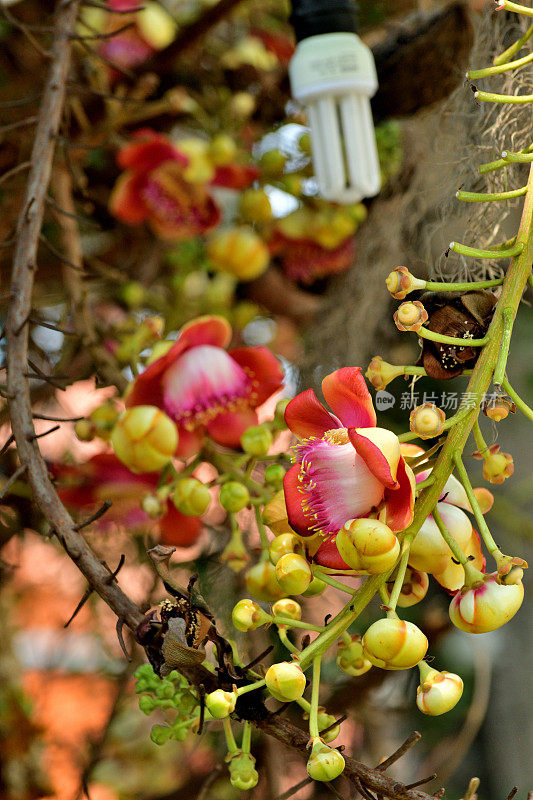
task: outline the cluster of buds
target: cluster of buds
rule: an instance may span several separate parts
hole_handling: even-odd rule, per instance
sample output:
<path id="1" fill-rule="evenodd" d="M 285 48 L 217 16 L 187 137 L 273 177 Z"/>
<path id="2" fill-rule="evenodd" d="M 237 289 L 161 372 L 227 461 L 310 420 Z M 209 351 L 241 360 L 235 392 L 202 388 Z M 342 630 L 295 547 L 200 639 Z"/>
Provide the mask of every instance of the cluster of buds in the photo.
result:
<path id="1" fill-rule="evenodd" d="M 77 421 L 74 428 L 77 437 L 82 441 L 90 441 L 97 437 L 107 442 L 110 438 L 114 427 L 119 416 L 119 412 L 116 407 L 114 401 L 107 401 L 96 408 L 91 412 L 87 418 Z"/>
<path id="2" fill-rule="evenodd" d="M 269 249 L 262 239 L 257 235 L 251 227 L 245 226 L 240 226 L 223 230 L 214 234 L 207 247 L 207 254 L 214 269 L 229 273 L 242 281 L 247 281 L 255 279 L 265 271 L 268 266 L 270 259 Z"/>
<path id="3" fill-rule="evenodd" d="M 144 405 L 126 410 L 118 419 L 111 434 L 111 442 L 116 455 L 122 463 L 135 473 L 145 473 L 158 471 L 166 466 L 174 455 L 178 444 L 178 433 L 176 425 L 166 414 L 156 407 Z"/>
<path id="4" fill-rule="evenodd" d="M 175 715 L 172 723 L 163 725 L 157 724 L 152 727 L 150 735 L 152 740 L 155 744 L 162 745 L 171 740 L 183 741 L 187 737 L 188 733 L 198 725 L 199 715 L 199 705 L 186 679 L 177 671 L 171 671 L 167 677 L 160 678 L 155 674 L 151 665 L 143 663 L 135 672 L 136 683 L 135 692 L 141 695 L 139 699 L 139 708 L 144 714 L 149 715 L 157 710 Z"/>

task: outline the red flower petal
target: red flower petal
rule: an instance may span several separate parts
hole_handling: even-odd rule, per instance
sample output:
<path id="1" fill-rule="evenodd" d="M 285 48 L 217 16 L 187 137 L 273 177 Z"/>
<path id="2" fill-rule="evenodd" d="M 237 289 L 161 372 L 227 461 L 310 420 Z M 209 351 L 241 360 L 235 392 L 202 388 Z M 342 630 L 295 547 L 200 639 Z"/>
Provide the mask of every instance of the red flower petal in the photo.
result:
<path id="1" fill-rule="evenodd" d="M 162 379 L 163 374 L 178 357 L 187 350 L 198 345 L 211 345 L 217 347 L 225 348 L 231 339 L 231 328 L 224 318 L 213 316 L 204 316 L 196 319 L 184 326 L 176 342 L 165 355 L 155 361 L 144 370 L 135 380 L 132 388 L 125 401 L 127 407 L 145 404 L 156 405 L 164 410 Z"/>
<path id="2" fill-rule="evenodd" d="M 243 368 L 248 371 L 253 380 L 258 382 L 254 387 L 254 391 L 257 395 L 250 404 L 254 408 L 263 403 L 283 386 L 283 370 L 279 361 L 268 348 L 259 346 L 239 348 L 228 351 L 230 356 Z"/>
<path id="3" fill-rule="evenodd" d="M 285 421 L 292 432 L 302 438 L 307 438 L 312 436 L 321 438 L 327 430 L 342 427 L 340 421 L 323 407 L 312 389 L 307 389 L 291 400 L 285 411 Z"/>
<path id="4" fill-rule="evenodd" d="M 137 130 L 132 136 L 133 141 L 128 144 L 117 153 L 117 163 L 123 169 L 130 169 L 138 173 L 147 173 L 154 169 L 164 161 L 171 160 L 180 162 L 185 167 L 189 162 L 188 158 L 182 153 L 177 148 L 166 136 L 157 133 L 149 128 Z"/>
<path id="5" fill-rule="evenodd" d="M 143 200 L 141 192 L 145 181 L 144 176 L 128 171 L 120 175 L 115 184 L 111 193 L 109 201 L 109 207 L 111 214 L 120 220 L 129 224 L 140 224 L 147 218 L 148 212 Z"/>
<path id="6" fill-rule="evenodd" d="M 248 427 L 258 424 L 258 420 L 256 412 L 249 408 L 240 411 L 230 412 L 223 412 L 217 415 L 207 426 L 207 430 L 210 437 L 216 442 L 224 446 L 235 448 L 239 448 L 241 436 Z"/>
<path id="7" fill-rule="evenodd" d="M 350 440 L 358 454 L 362 457 L 371 473 L 386 487 L 390 489 L 398 489 L 398 484 L 396 478 L 397 469 L 400 458 L 400 446 L 397 436 L 390 431 L 382 428 L 374 427 L 370 428 L 349 428 L 348 433 Z"/>
<path id="8" fill-rule="evenodd" d="M 386 524 L 395 532 L 403 530 L 412 523 L 415 497 L 415 483 L 414 476 L 411 469 L 407 466 L 403 458 L 400 458 L 397 473 L 397 481 L 400 487 L 394 490 L 386 489 L 385 494 L 386 516 Z"/>
<path id="9" fill-rule="evenodd" d="M 197 517 L 187 516 L 178 511 L 172 502 L 167 502 L 167 513 L 159 520 L 160 540 L 162 544 L 182 547 L 186 547 L 192 545 L 197 540 L 202 528 L 201 520 Z"/>
<path id="10" fill-rule="evenodd" d="M 371 397 L 364 378 L 359 367 L 345 367 L 334 372 L 325 377 L 322 383 L 322 389 L 326 401 L 333 411 L 340 419 L 345 427 L 367 428 L 376 426 L 376 416 L 373 406 Z"/>
<path id="11" fill-rule="evenodd" d="M 336 536 L 333 536 L 324 541 L 324 542 L 313 557 L 314 562 L 322 566 L 333 569 L 344 570 L 352 569 L 343 560 L 341 557 L 336 544 Z"/>
<path id="12" fill-rule="evenodd" d="M 283 485 L 289 525 L 294 531 L 300 535 L 305 536 L 313 535 L 315 533 L 309 529 L 309 521 L 306 517 L 302 508 L 302 504 L 304 497 L 300 490 L 300 484 L 299 480 L 300 464 L 295 464 L 286 473 L 283 480 Z"/>
<path id="13" fill-rule="evenodd" d="M 215 186 L 220 186 L 238 190 L 247 188 L 259 177 L 260 171 L 257 167 L 249 165 L 232 164 L 222 166 L 218 166 L 211 184 Z"/>
<path id="14" fill-rule="evenodd" d="M 185 459 L 189 458 L 197 454 L 201 448 L 203 437 L 203 432 L 199 430 L 191 431 L 186 430 L 183 426 L 178 426 L 179 437 L 178 444 L 176 451 L 176 455 L 178 458 Z"/>

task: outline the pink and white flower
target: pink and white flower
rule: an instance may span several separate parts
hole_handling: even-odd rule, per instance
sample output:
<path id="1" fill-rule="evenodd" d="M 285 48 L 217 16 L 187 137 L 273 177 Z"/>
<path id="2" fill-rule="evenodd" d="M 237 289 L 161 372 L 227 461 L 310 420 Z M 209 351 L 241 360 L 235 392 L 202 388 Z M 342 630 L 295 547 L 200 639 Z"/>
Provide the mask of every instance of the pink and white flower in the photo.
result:
<path id="1" fill-rule="evenodd" d="M 204 434 L 223 446 L 239 447 L 242 434 L 247 428 L 258 423 L 256 409 L 282 387 L 283 373 L 280 363 L 266 347 L 244 347 L 226 351 L 231 338 L 231 327 L 222 317 L 208 316 L 196 319 L 184 326 L 177 340 L 164 355 L 153 362 L 134 381 L 125 402 L 127 407 L 149 404 L 160 408 L 177 424 L 179 433 L 178 456 L 187 457 L 199 451 Z"/>
<path id="2" fill-rule="evenodd" d="M 412 521 L 415 489 L 414 476 L 401 454 L 399 439 L 392 432 L 376 426 L 376 417 L 371 398 L 359 367 L 335 370 L 322 383 L 323 394 L 334 414 L 322 406 L 312 389 L 300 393 L 288 404 L 285 414 L 286 425 L 303 440 L 296 448 L 296 463 L 284 476 L 284 490 L 289 524 L 299 535 L 310 536 L 318 533 L 325 539 L 313 558 L 317 563 L 336 569 L 348 569 L 340 556 L 335 541 L 338 532 L 348 520 L 379 515 L 380 519 L 395 532 L 402 530 Z"/>

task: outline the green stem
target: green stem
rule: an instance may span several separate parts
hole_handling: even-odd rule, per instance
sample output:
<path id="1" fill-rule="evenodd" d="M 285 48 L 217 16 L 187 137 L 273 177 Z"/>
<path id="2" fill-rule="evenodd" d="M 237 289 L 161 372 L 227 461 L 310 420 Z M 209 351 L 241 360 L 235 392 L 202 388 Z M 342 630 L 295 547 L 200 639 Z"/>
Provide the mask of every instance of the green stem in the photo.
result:
<path id="1" fill-rule="evenodd" d="M 434 483 L 435 478 L 431 475 L 423 481 L 418 483 L 417 484 L 416 488 L 418 492 L 419 492 L 426 488 Z"/>
<path id="2" fill-rule="evenodd" d="M 318 708 L 320 685 L 321 655 L 317 655 L 313 659 L 312 692 L 309 713 L 309 734 L 312 739 L 318 738 L 320 733 L 318 723 Z"/>
<path id="3" fill-rule="evenodd" d="M 506 155 L 504 157 L 503 152 L 501 158 L 494 161 L 483 164 L 478 167 L 478 174 L 486 174 L 492 171 L 494 171 L 506 166 L 510 163 L 513 163 L 513 159 L 509 159 L 509 153 L 505 151 Z M 519 154 L 511 154 L 514 155 L 533 155 L 531 152 L 533 145 L 530 145 Z"/>
<path id="4" fill-rule="evenodd" d="M 426 661 L 423 660 L 419 662 L 418 666 L 420 674 L 420 679 L 422 685 L 433 671 L 433 668 L 428 665 Z"/>
<path id="5" fill-rule="evenodd" d="M 502 330 L 499 354 L 496 364 L 493 377 L 494 385 L 501 386 L 505 376 L 505 371 L 507 363 L 514 320 L 514 316 L 512 308 L 502 308 L 502 314 L 503 326 Z"/>
<path id="6" fill-rule="evenodd" d="M 329 585 L 335 588 L 348 594 L 353 595 L 355 590 L 349 587 L 341 582 L 336 580 L 328 574 L 319 569 L 315 567 L 313 571 L 314 576 L 322 580 Z"/>
<path id="7" fill-rule="evenodd" d="M 466 556 L 460 548 L 457 542 L 449 533 L 436 506 L 432 513 L 435 521 L 444 540 L 452 552 L 457 561 L 459 561 L 465 572 L 465 585 L 471 585 L 483 579 L 483 574 L 470 564 Z"/>
<path id="8" fill-rule="evenodd" d="M 481 91 L 476 91 L 474 97 L 478 100 L 486 102 L 490 102 L 504 104 L 528 104 L 533 102 L 533 94 L 527 95 L 505 95 L 492 93 Z"/>
<path id="9" fill-rule="evenodd" d="M 238 752 L 238 748 L 232 731 L 231 724 L 229 718 L 224 718 L 222 721 L 227 747 L 230 754 Z"/>
<path id="10" fill-rule="evenodd" d="M 513 246 L 508 248 L 500 247 L 496 247 L 490 250 L 481 249 L 472 247 L 456 242 L 450 242 L 449 249 L 461 255 L 477 258 L 498 259 L 517 256 L 521 254 L 524 248 L 524 242 L 518 242 Z"/>
<path id="11" fill-rule="evenodd" d="M 485 458 L 489 452 L 489 448 L 485 441 L 480 428 L 479 421 L 476 419 L 472 429 L 472 432 L 477 445 L 479 454 Z"/>
<path id="12" fill-rule="evenodd" d="M 481 534 L 487 548 L 499 566 L 502 554 L 493 538 L 491 533 L 480 509 L 478 501 L 471 484 L 468 474 L 461 457 L 460 453 L 455 453 L 453 458 L 459 478 L 465 490 Z"/>
<path id="13" fill-rule="evenodd" d="M 258 529 L 260 537 L 263 554 L 268 554 L 270 544 L 264 523 L 263 522 L 259 506 L 254 506 L 254 510 L 256 522 Z"/>
<path id="14" fill-rule="evenodd" d="M 533 422 L 533 410 L 516 392 L 512 387 L 509 382 L 506 378 L 504 378 L 501 385 L 504 390 L 514 402 L 517 408 L 529 419 Z"/>
<path id="15" fill-rule="evenodd" d="M 469 70 L 466 74 L 467 79 L 472 80 L 491 76 L 522 67 L 533 61 L 533 52 L 523 57 L 514 61 L 499 64 L 486 68 L 475 70 Z"/>
<path id="16" fill-rule="evenodd" d="M 410 551 L 410 544 L 404 542 L 402 555 L 399 564 L 397 573 L 389 599 L 388 605 L 393 612 L 396 608 L 397 604 L 403 584 L 408 563 Z"/>
<path id="17" fill-rule="evenodd" d="M 437 333 L 428 329 L 422 327 L 415 332 L 421 337 L 428 340 L 444 344 L 463 347 L 468 347 L 472 346 L 483 347 L 487 344 L 488 340 L 487 336 L 481 339 L 471 339 L 452 337 Z"/>
<path id="18" fill-rule="evenodd" d="M 456 192 L 457 199 L 468 202 L 480 202 L 501 201 L 508 200 L 524 196 L 527 191 L 527 186 L 518 189 L 501 192 L 491 193 L 480 193 L 464 191 L 461 190 Z"/>
<path id="19" fill-rule="evenodd" d="M 533 35 L 533 23 L 528 29 L 524 35 L 498 56 L 494 58 L 493 63 L 497 66 L 505 63 L 519 52 L 522 48 Z"/>
<path id="20" fill-rule="evenodd" d="M 265 685 L 265 681 L 266 680 L 262 679 L 255 682 L 242 687 L 237 688 L 236 693 L 239 697 L 240 696 L 249 692 L 254 691 L 261 688 Z"/>
<path id="21" fill-rule="evenodd" d="M 243 732 L 241 744 L 241 751 L 244 753 L 250 753 L 251 740 L 251 736 L 252 728 L 250 722 L 244 721 Z"/>
<path id="22" fill-rule="evenodd" d="M 510 0 L 499 0 L 499 9 L 505 8 L 507 10 L 512 11 L 526 16 L 533 17 L 533 8 L 525 6 L 515 3 Z"/>
<path id="23" fill-rule="evenodd" d="M 469 291 L 481 289 L 486 289 L 501 285 L 503 282 L 503 276 L 502 278 L 484 281 L 466 282 L 440 282 L 426 281 L 425 285 L 425 289 L 429 291 L 449 291 L 453 292 L 460 291 Z"/>
<path id="24" fill-rule="evenodd" d="M 529 152 L 523 152 L 515 153 L 507 151 L 502 151 L 502 159 L 505 159 L 506 162 L 513 163 L 533 163 L 533 153 Z"/>
<path id="25" fill-rule="evenodd" d="M 282 627 L 278 627 L 278 634 L 279 638 L 282 643 L 291 653 L 295 654 L 299 654 L 299 649 L 289 640 L 286 628 Z"/>
<path id="26" fill-rule="evenodd" d="M 324 626 L 319 626 L 299 620 L 295 620 L 291 618 L 279 616 L 274 616 L 276 617 L 272 617 L 272 623 L 278 625 L 284 626 L 290 628 L 299 628 L 307 630 L 312 630 L 317 632 L 321 632 L 324 630 Z"/>

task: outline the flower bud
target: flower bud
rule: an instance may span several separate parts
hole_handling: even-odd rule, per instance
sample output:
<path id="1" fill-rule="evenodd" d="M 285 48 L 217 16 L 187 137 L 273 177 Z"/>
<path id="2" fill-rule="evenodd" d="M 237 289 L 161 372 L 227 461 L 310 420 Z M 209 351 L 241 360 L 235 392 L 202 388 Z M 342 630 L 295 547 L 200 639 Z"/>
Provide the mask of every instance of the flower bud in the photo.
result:
<path id="1" fill-rule="evenodd" d="M 411 622 L 401 620 L 395 617 L 388 617 L 377 621 L 368 628 L 362 640 L 365 655 L 375 666 L 391 670 L 408 669 L 418 664 L 425 655 L 428 647 L 428 640 L 421 630 Z"/>
<path id="2" fill-rule="evenodd" d="M 272 615 L 288 618 L 295 620 L 301 620 L 301 606 L 296 601 L 291 598 L 282 598 L 274 603 L 272 607 Z"/>
<path id="3" fill-rule="evenodd" d="M 283 597 L 286 593 L 278 583 L 274 566 L 268 561 L 260 561 L 247 571 L 245 577 L 245 581 L 247 589 L 253 596 L 262 601 L 269 602 L 275 601 Z"/>
<path id="4" fill-rule="evenodd" d="M 441 435 L 444 429 L 444 424 L 446 417 L 445 413 L 433 403 L 425 403 L 416 407 L 411 411 L 409 419 L 410 421 L 410 430 L 415 433 L 422 439 L 430 439 Z"/>
<path id="5" fill-rule="evenodd" d="M 404 367 L 392 365 L 386 362 L 379 356 L 372 357 L 372 359 L 365 374 L 367 378 L 377 391 L 383 391 L 389 383 L 396 378 L 404 374 Z"/>
<path id="6" fill-rule="evenodd" d="M 285 428 L 287 427 L 285 419 L 285 412 L 288 405 L 290 401 L 289 399 L 284 399 L 279 401 L 276 405 L 274 417 L 274 421 L 278 427 Z"/>
<path id="7" fill-rule="evenodd" d="M 284 492 L 281 488 L 268 503 L 264 506 L 262 517 L 264 522 L 271 530 L 275 535 L 279 535 L 293 532 L 289 525 L 288 520 Z"/>
<path id="8" fill-rule="evenodd" d="M 441 574 L 449 565 L 452 554 L 450 548 L 444 540 L 436 523 L 430 514 L 424 522 L 412 542 L 409 557 L 409 563 L 414 569 L 433 574 Z M 472 525 L 467 515 L 460 509 L 450 503 L 438 503 L 437 508 L 448 531 L 455 540 L 462 551 L 466 552 L 471 544 L 472 534 Z"/>
<path id="9" fill-rule="evenodd" d="M 296 553 L 300 555 L 304 555 L 304 546 L 300 538 L 294 533 L 283 533 L 275 538 L 270 544 L 269 551 L 270 562 L 275 566 L 282 556 L 291 553 Z"/>
<path id="10" fill-rule="evenodd" d="M 255 768 L 255 759 L 251 754 L 240 751 L 229 756 L 229 763 L 230 781 L 233 787 L 242 790 L 248 790 L 253 788 L 257 785 L 259 776 Z"/>
<path id="11" fill-rule="evenodd" d="M 255 602 L 250 599 L 241 599 L 234 607 L 232 613 L 232 621 L 235 628 L 240 631 L 245 632 L 256 629 L 262 625 L 270 621 L 269 615 Z"/>
<path id="12" fill-rule="evenodd" d="M 146 294 L 144 286 L 140 282 L 134 281 L 129 281 L 121 286 L 120 295 L 121 300 L 130 308 L 138 308 L 143 303 Z"/>
<path id="13" fill-rule="evenodd" d="M 89 415 L 89 419 L 97 436 L 105 441 L 109 441 L 113 429 L 119 417 L 119 413 L 115 405 L 112 401 L 108 401 L 93 410 Z"/>
<path id="14" fill-rule="evenodd" d="M 514 473 L 514 465 L 512 455 L 500 451 L 499 445 L 493 445 L 490 449 L 489 454 L 484 456 L 483 471 L 483 477 L 492 484 L 501 484 Z"/>
<path id="15" fill-rule="evenodd" d="M 266 455 L 272 444 L 272 434 L 266 426 L 262 425 L 257 425 L 249 428 L 241 435 L 241 444 L 242 448 L 247 454 L 258 457 Z"/>
<path id="16" fill-rule="evenodd" d="M 146 715 L 150 715 L 154 710 L 157 706 L 156 701 L 151 696 L 145 695 L 139 698 L 139 710 Z"/>
<path id="17" fill-rule="evenodd" d="M 233 162 L 237 154 L 237 146 L 234 140 L 228 134 L 218 134 L 210 141 L 208 148 L 208 153 L 211 160 L 216 166 L 223 166 Z"/>
<path id="18" fill-rule="evenodd" d="M 135 473 L 146 473 L 160 470 L 168 464 L 176 450 L 178 442 L 178 433 L 176 425 L 168 416 L 154 406 L 145 406 L 141 405 L 126 410 L 119 418 L 113 430 L 111 437 L 111 442 L 116 455 L 122 463 Z"/>
<path id="19" fill-rule="evenodd" d="M 152 741 L 156 744 L 160 746 L 164 744 L 169 741 L 172 737 L 173 732 L 171 728 L 167 726 L 163 725 L 154 725 L 151 729 L 150 733 L 150 737 Z"/>
<path id="20" fill-rule="evenodd" d="M 282 487 L 283 483 L 283 479 L 286 471 L 281 465 L 277 464 L 270 464 L 265 471 L 265 482 L 270 485 L 276 488 Z"/>
<path id="21" fill-rule="evenodd" d="M 233 95 L 229 104 L 230 112 L 238 118 L 247 118 L 253 113 L 257 102 L 255 97 L 251 94 L 247 92 L 238 92 Z"/>
<path id="22" fill-rule="evenodd" d="M 500 627 L 510 620 L 518 611 L 522 603 L 524 595 L 524 589 L 520 577 L 517 583 L 508 584 L 501 582 L 496 572 L 485 576 L 483 581 L 471 587 L 465 586 L 455 594 L 450 604 L 449 610 L 450 618 L 454 625 L 465 632 L 474 633 L 482 633 L 491 631 Z"/>
<path id="23" fill-rule="evenodd" d="M 319 595 L 323 593 L 327 587 L 327 583 L 314 576 L 309 586 L 305 592 L 302 592 L 302 596 L 307 597 L 313 597 Z"/>
<path id="24" fill-rule="evenodd" d="M 372 664 L 365 656 L 360 634 L 350 635 L 350 643 L 340 639 L 337 646 L 337 657 L 336 662 L 338 667 L 347 674 L 356 677 L 362 675 L 372 668 Z"/>
<path id="25" fill-rule="evenodd" d="M 242 217 L 248 222 L 253 223 L 264 223 L 269 222 L 272 218 L 272 209 L 269 197 L 263 189 L 247 189 L 241 196 L 239 209 Z"/>
<path id="26" fill-rule="evenodd" d="M 337 750 L 326 745 L 319 739 L 314 739 L 311 753 L 307 763 L 307 771 L 310 777 L 314 780 L 326 782 L 332 781 L 340 775 L 344 771 L 345 761 L 341 753 Z"/>
<path id="27" fill-rule="evenodd" d="M 397 603 L 398 607 L 409 607 L 414 605 L 421 601 L 425 596 L 429 587 L 429 578 L 427 573 L 420 571 L 408 566 L 404 578 Z M 394 583 L 395 575 L 394 572 L 387 584 L 389 595 L 392 590 Z"/>
<path id="28" fill-rule="evenodd" d="M 155 519 L 159 518 L 164 514 L 166 509 L 160 499 L 155 494 L 148 494 L 141 500 L 141 508 L 150 518 Z"/>
<path id="29" fill-rule="evenodd" d="M 194 137 L 190 137 L 179 140 L 179 150 L 187 156 L 188 160 L 188 164 L 183 171 L 183 175 L 188 182 L 195 184 L 204 184 L 210 182 L 213 178 L 215 174 L 215 167 L 208 155 L 208 144 L 204 140 Z"/>
<path id="30" fill-rule="evenodd" d="M 393 316 L 397 328 L 401 331 L 418 331 L 428 319 L 428 314 L 421 301 L 409 301 L 401 304 Z"/>
<path id="31" fill-rule="evenodd" d="M 250 557 L 243 543 L 242 538 L 240 535 L 233 535 L 221 554 L 220 557 L 221 562 L 226 564 L 233 571 L 237 573 L 241 571 L 250 562 Z"/>
<path id="32" fill-rule="evenodd" d="M 213 236 L 207 247 L 207 253 L 214 268 L 223 272 L 229 273 L 239 280 L 248 281 L 256 278 L 264 272 L 268 266 L 270 259 L 268 247 L 264 242 L 251 228 L 243 226 L 223 230 Z"/>
<path id="33" fill-rule="evenodd" d="M 515 414 L 516 410 L 516 406 L 511 399 L 505 396 L 495 396 L 483 404 L 482 409 L 483 413 L 492 420 L 498 422 L 506 418 L 510 412 Z"/>
<path id="34" fill-rule="evenodd" d="M 259 163 L 262 171 L 266 177 L 279 177 L 283 175 L 286 162 L 286 158 L 280 150 L 275 149 L 265 152 L 261 157 Z"/>
<path id="35" fill-rule="evenodd" d="M 144 2 L 144 7 L 136 13 L 136 24 L 143 39 L 156 50 L 164 49 L 172 42 L 175 37 L 177 30 L 177 26 L 173 17 L 163 6 L 156 2 Z"/>
<path id="36" fill-rule="evenodd" d="M 317 718 L 321 741 L 328 743 L 335 740 L 340 732 L 340 724 L 336 725 L 324 734 L 321 732 L 335 723 L 336 719 L 333 715 L 327 714 L 324 708 L 320 707 L 319 706 Z"/>
<path id="37" fill-rule="evenodd" d="M 352 569 L 363 570 L 372 574 L 379 574 L 392 568 L 397 561 L 400 551 L 400 546 L 397 538 L 388 526 L 376 519 L 361 518 L 348 521 L 336 536 L 336 543 L 341 557 Z"/>
<path id="38" fill-rule="evenodd" d="M 425 662 L 421 662 L 421 683 L 417 688 L 416 702 L 420 711 L 425 714 L 435 716 L 446 713 L 456 706 L 463 693 L 463 681 L 459 675 L 445 671 L 440 672 L 429 667 Z"/>
<path id="39" fill-rule="evenodd" d="M 415 290 L 421 290 L 425 289 L 426 281 L 414 277 L 405 266 L 398 266 L 390 273 L 386 279 L 387 288 L 392 296 L 397 299 L 402 300 L 411 292 Z"/>
<path id="40" fill-rule="evenodd" d="M 93 440 L 96 434 L 95 428 L 93 424 L 87 419 L 78 420 L 75 424 L 74 429 L 77 438 L 81 441 L 88 442 Z"/>
<path id="41" fill-rule="evenodd" d="M 297 662 L 279 662 L 269 667 L 265 676 L 266 685 L 272 696 L 276 699 L 282 702 L 291 701 L 298 699 L 303 695 L 306 685 L 306 680 L 303 671 Z"/>
<path id="42" fill-rule="evenodd" d="M 216 719 L 222 719 L 228 717 L 235 709 L 237 699 L 237 695 L 233 692 L 228 692 L 221 689 L 218 689 L 206 695 L 205 700 L 206 707 L 209 711 L 212 717 Z"/>
<path id="43" fill-rule="evenodd" d="M 208 487 L 196 478 L 184 478 L 177 481 L 172 497 L 173 503 L 180 512 L 188 516 L 200 516 L 205 513 L 210 503 L 211 497 Z"/>
<path id="44" fill-rule="evenodd" d="M 220 491 L 219 500 L 222 507 L 228 512 L 235 513 L 242 510 L 248 505 L 250 498 L 249 491 L 243 484 L 236 481 L 229 481 L 222 486 Z"/>
<path id="45" fill-rule="evenodd" d="M 311 569 L 306 559 L 302 556 L 295 553 L 289 553 L 282 556 L 275 565 L 275 572 L 278 583 L 285 592 L 289 594 L 300 594 L 308 588 L 312 579 L 312 574 Z"/>

